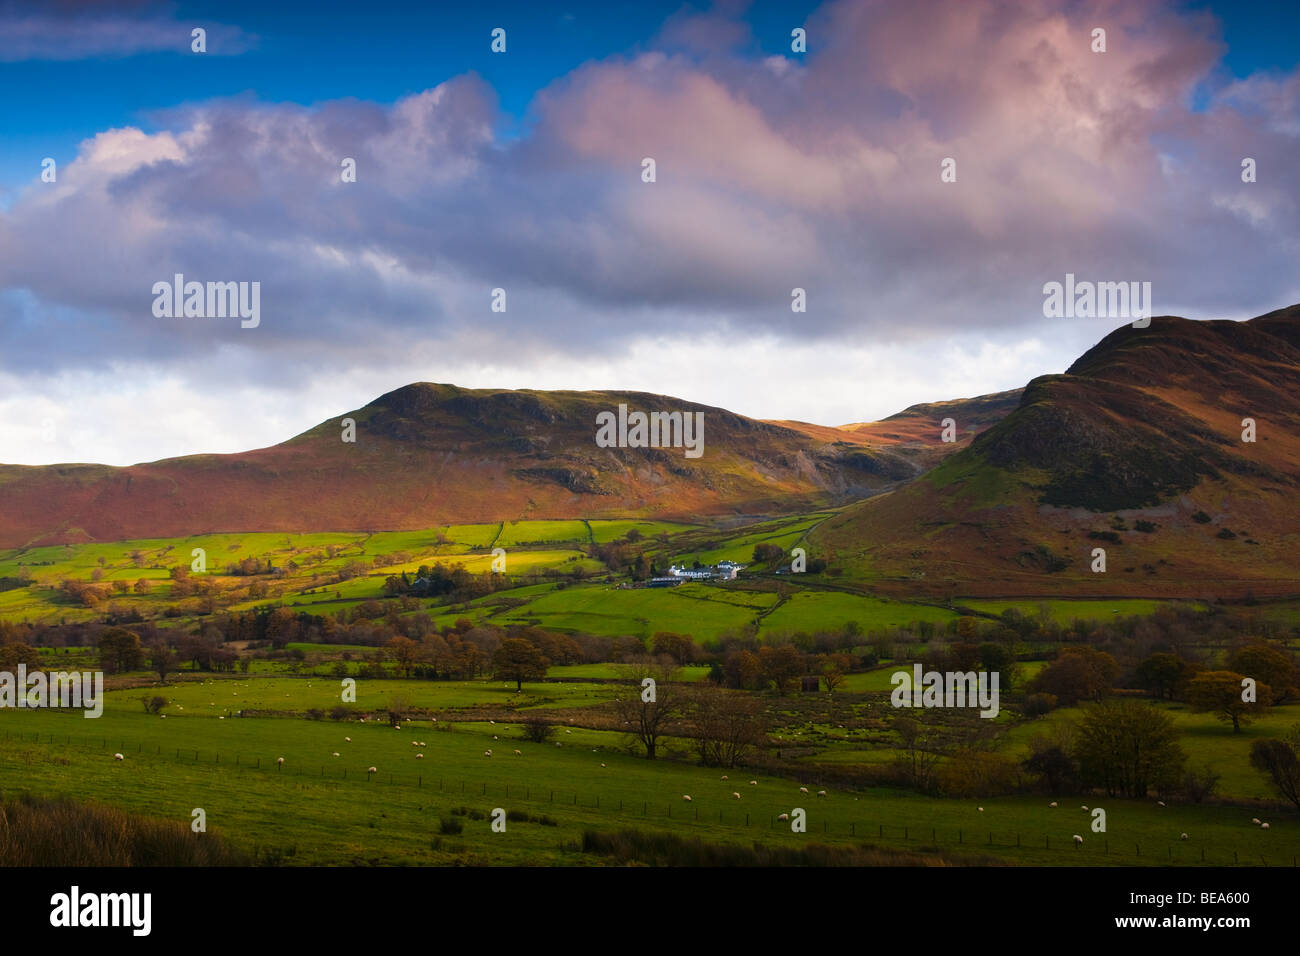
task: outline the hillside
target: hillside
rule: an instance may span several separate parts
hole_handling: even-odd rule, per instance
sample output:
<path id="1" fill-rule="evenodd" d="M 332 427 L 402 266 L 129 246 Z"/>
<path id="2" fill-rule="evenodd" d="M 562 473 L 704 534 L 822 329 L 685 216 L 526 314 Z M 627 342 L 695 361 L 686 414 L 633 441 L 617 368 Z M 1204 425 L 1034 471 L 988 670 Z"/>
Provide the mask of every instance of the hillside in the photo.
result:
<path id="1" fill-rule="evenodd" d="M 1199 322 L 1168 316 L 1154 318 L 1149 329 L 1119 328 L 1082 356 L 1062 375 L 1043 376 L 1028 384 L 1015 410 L 915 483 L 847 510 L 818 528 L 812 543 L 853 581 L 933 596 L 1012 594 L 1136 595 L 1241 597 L 1300 593 L 1294 562 L 1300 528 L 1300 305 L 1244 322 Z M 1092 550 L 1106 548 L 1107 572 L 1091 571 Z M 1242 419 L 1256 421 L 1257 441 L 1242 442 Z"/>
<path id="2" fill-rule="evenodd" d="M 845 503 L 875 494 L 920 472 L 915 454 L 835 432 L 820 436 L 674 398 L 643 393 L 477 390 L 422 383 L 403 387 L 273 447 L 232 455 L 196 455 L 125 467 L 94 465 L 0 466 L 0 547 L 174 536 L 223 531 L 411 530 L 444 524 L 541 518 L 646 516 L 678 518 L 791 511 Z M 704 412 L 704 454 L 688 458 L 683 448 L 600 448 L 595 442 L 597 414 L 616 410 L 621 402 L 631 410 Z M 347 417 L 356 421 L 356 442 L 344 443 L 341 422 Z"/>

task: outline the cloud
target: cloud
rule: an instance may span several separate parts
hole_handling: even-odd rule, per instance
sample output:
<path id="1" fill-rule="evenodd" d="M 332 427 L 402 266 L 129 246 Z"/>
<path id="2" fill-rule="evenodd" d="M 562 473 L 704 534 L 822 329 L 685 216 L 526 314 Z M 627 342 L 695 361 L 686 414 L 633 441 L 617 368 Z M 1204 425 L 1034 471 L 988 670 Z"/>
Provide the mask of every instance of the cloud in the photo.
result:
<path id="1" fill-rule="evenodd" d="M 338 99 L 310 107 L 245 98 L 202 102 L 152 117 L 155 131 L 111 128 L 84 142 L 53 184 L 32 182 L 0 214 L 0 368 L 30 391 L 70 374 L 110 383 L 123 367 L 181 380 L 192 394 L 248 388 L 278 408 L 332 376 L 387 390 L 428 363 L 465 385 L 456 369 L 497 368 L 506 379 L 486 384 L 540 387 L 564 368 L 566 387 L 631 387 L 581 370 L 617 369 L 648 391 L 669 391 L 774 417 L 854 421 L 957 390 L 954 379 L 927 379 L 930 394 L 915 396 L 897 349 L 932 355 L 958 346 L 980 359 L 992 391 L 1064 365 L 1110 326 L 1062 326 L 1042 318 L 1042 286 L 1071 272 L 1088 279 L 1152 281 L 1156 313 L 1253 315 L 1300 299 L 1293 267 L 1300 244 L 1297 74 L 1249 77 L 1217 91 L 1197 109 L 1192 95 L 1215 74 L 1224 50 L 1214 20 L 1145 4 L 1105 3 L 1084 9 L 1066 0 L 881 3 L 847 0 L 822 6 L 807 20 L 809 54 L 760 55 L 744 25 L 724 12 L 670 19 L 652 50 L 583 64 L 537 94 L 527 136 L 503 140 L 495 91 L 473 73 L 387 104 Z M 197 280 L 262 282 L 262 325 L 246 331 L 236 321 L 154 318 L 150 288 L 178 272 Z M 778 355 L 886 353 L 854 411 L 829 392 L 781 375 L 779 362 L 760 362 L 764 377 L 720 373 L 759 341 Z M 690 361 L 654 362 L 663 349 L 692 349 Z M 1259 182 L 1240 182 L 1241 159 L 1257 159 Z M 1108 52 L 1091 53 L 1091 29 L 1108 29 Z M 808 313 L 790 312 L 792 288 L 807 290 Z M 940 160 L 956 159 L 957 182 L 940 182 Z M 340 182 L 343 158 L 356 159 L 357 183 Z M 490 311 L 490 293 L 507 290 L 507 312 Z M 656 159 L 656 182 L 641 181 L 643 158 Z M 1002 351 L 1013 358 L 1011 372 L 991 359 Z M 635 356 L 660 376 L 636 374 Z M 707 397 L 724 380 L 736 391 Z"/>
<path id="2" fill-rule="evenodd" d="M 256 39 L 237 27 L 203 19 L 179 20 L 170 8 L 156 3 L 55 3 L 36 5 L 19 2 L 0 3 L 0 62 L 18 62 L 32 60 L 67 61 L 94 58 L 122 57 L 159 52 L 191 53 L 191 31 L 198 26 L 206 31 L 206 54 L 218 56 L 238 55 L 252 48 Z"/>

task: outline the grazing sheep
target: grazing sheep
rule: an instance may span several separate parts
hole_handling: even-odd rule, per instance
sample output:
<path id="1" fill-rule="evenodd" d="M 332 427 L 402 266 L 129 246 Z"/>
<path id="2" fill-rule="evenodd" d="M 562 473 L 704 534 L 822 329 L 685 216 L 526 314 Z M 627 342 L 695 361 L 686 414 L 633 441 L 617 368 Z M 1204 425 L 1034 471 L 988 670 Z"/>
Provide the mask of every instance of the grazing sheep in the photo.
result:
<path id="1" fill-rule="evenodd" d="M 1266 822 L 1261 824 L 1261 829 L 1265 829 L 1265 830 L 1270 828 L 1270 825 Z"/>
<path id="2" fill-rule="evenodd" d="M 1258 818 L 1252 818 L 1251 822 L 1255 825 L 1260 825 L 1262 821 Z"/>
<path id="3" fill-rule="evenodd" d="M 1162 801 L 1157 801 L 1157 805 L 1161 807 L 1165 807 L 1167 805 Z"/>
<path id="4" fill-rule="evenodd" d="M 420 742 L 416 741 L 412 741 L 411 744 L 418 747 Z"/>
<path id="5" fill-rule="evenodd" d="M 496 740 L 500 739 L 499 738 L 497 735 L 493 735 L 493 739 Z"/>
<path id="6" fill-rule="evenodd" d="M 118 761 L 124 761 L 124 756 L 120 753 L 114 753 L 114 759 Z"/>
<path id="7" fill-rule="evenodd" d="M 690 795 L 683 795 L 683 800 L 686 802 L 690 802 L 692 799 Z"/>
<path id="8" fill-rule="evenodd" d="M 432 720 L 431 721 L 436 723 L 437 722 L 437 718 L 435 717 L 430 719 Z"/>
<path id="9" fill-rule="evenodd" d="M 513 751 L 515 755 L 520 755 L 522 754 L 521 750 L 517 749 Z"/>
<path id="10" fill-rule="evenodd" d="M 351 739 L 350 736 L 346 736 L 348 737 L 345 737 L 345 741 L 350 742 Z"/>
<path id="11" fill-rule="evenodd" d="M 1188 839 L 1188 835 L 1185 831 L 1180 835 L 1180 839 L 1184 841 Z"/>
<path id="12" fill-rule="evenodd" d="M 414 756 L 418 759 L 422 759 L 424 755 L 422 754 L 424 753 L 418 753 Z"/>
<path id="13" fill-rule="evenodd" d="M 1085 805 L 1084 805 L 1080 807 L 1085 812 L 1089 810 L 1089 808 Z"/>
<path id="14" fill-rule="evenodd" d="M 821 797 L 825 797 L 827 796 L 827 792 L 823 790 L 817 792 L 816 796 Z"/>
<path id="15" fill-rule="evenodd" d="M 1083 841 L 1083 839 L 1079 834 L 1073 835 L 1073 840 L 1076 846 L 1081 845 Z"/>
<path id="16" fill-rule="evenodd" d="M 284 762 L 284 758 L 283 757 L 279 757 L 278 759 L 277 757 L 277 766 L 282 766 Z"/>
<path id="17" fill-rule="evenodd" d="M 751 785 L 757 785 L 757 781 L 756 780 L 752 780 L 748 783 Z"/>
<path id="18" fill-rule="evenodd" d="M 377 768 L 373 766 L 372 766 L 370 767 L 369 767 L 367 772 L 372 774 L 377 772 Z"/>
<path id="19" fill-rule="evenodd" d="M 566 734 L 571 734 L 571 730 L 570 730 L 566 728 L 565 731 Z"/>
<path id="20" fill-rule="evenodd" d="M 165 719 L 166 717 L 166 715 L 161 713 L 160 718 Z"/>
<path id="21" fill-rule="evenodd" d="M 401 728 L 400 725 L 395 725 L 395 729 L 400 731 Z"/>
<path id="22" fill-rule="evenodd" d="M 977 808 L 978 812 L 984 812 L 984 808 L 983 807 L 979 807 Z"/>
<path id="23" fill-rule="evenodd" d="M 800 787 L 799 789 L 801 793 L 806 794 L 810 793 L 807 787 Z"/>
<path id="24" fill-rule="evenodd" d="M 562 746 L 561 745 L 561 743 L 557 741 L 555 744 L 558 747 Z"/>
<path id="25" fill-rule="evenodd" d="M 606 764 L 602 762 L 600 766 L 603 768 L 607 767 L 606 766 Z"/>
<path id="26" fill-rule="evenodd" d="M 489 720 L 489 724 L 495 725 L 495 721 L 493 720 Z"/>
<path id="27" fill-rule="evenodd" d="M 723 774 L 721 778 L 722 781 L 727 781 L 728 779 L 728 775 Z"/>
<path id="28" fill-rule="evenodd" d="M 337 752 L 333 752 L 332 755 L 334 757 L 338 757 L 341 755 Z"/>
<path id="29" fill-rule="evenodd" d="M 1056 808 L 1059 804 L 1054 801 L 1049 804 L 1049 807 L 1054 808 Z"/>
<path id="30" fill-rule="evenodd" d="M 732 796 L 736 799 L 740 799 L 741 798 L 740 793 L 736 792 L 733 792 Z"/>
<path id="31" fill-rule="evenodd" d="M 789 813 L 783 813 L 778 816 L 778 820 L 785 821 L 789 820 Z"/>
<path id="32" fill-rule="evenodd" d="M 484 755 L 488 757 L 492 756 L 492 751 L 491 749 L 484 751 Z"/>

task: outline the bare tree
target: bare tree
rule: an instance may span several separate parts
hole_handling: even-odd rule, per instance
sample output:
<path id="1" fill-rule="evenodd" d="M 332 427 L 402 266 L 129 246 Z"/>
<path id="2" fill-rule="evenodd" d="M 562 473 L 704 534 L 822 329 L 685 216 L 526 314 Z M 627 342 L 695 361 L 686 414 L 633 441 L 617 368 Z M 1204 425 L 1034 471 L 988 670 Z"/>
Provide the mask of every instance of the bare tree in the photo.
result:
<path id="1" fill-rule="evenodd" d="M 747 694 L 709 686 L 702 686 L 691 689 L 686 701 L 690 735 L 694 738 L 701 763 L 707 766 L 735 767 L 742 762 L 750 750 L 762 744 L 765 738 L 766 723 L 762 715 L 762 702 Z"/>
<path id="2" fill-rule="evenodd" d="M 667 731 L 668 727 L 682 716 L 682 696 L 672 681 L 673 671 L 657 665 L 633 665 L 630 669 L 637 681 L 629 696 L 615 701 L 616 711 L 626 731 L 634 737 L 646 750 L 646 759 L 655 759 L 660 739 Z"/>

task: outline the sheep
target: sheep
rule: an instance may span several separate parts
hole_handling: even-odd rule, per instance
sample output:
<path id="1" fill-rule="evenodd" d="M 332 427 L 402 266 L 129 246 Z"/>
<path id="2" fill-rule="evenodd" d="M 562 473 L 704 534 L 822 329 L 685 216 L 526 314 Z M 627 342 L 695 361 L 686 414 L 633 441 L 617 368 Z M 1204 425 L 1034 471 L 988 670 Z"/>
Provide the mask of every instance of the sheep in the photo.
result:
<path id="1" fill-rule="evenodd" d="M 728 775 L 723 774 L 721 778 L 722 781 L 727 781 L 728 779 Z"/>
<path id="2" fill-rule="evenodd" d="M 1184 831 L 1180 836 L 1180 840 L 1184 840 L 1184 841 L 1188 839 L 1188 834 Z"/>
<path id="3" fill-rule="evenodd" d="M 350 742 L 351 740 L 350 736 L 346 736 L 345 739 L 345 741 Z"/>
<path id="4" fill-rule="evenodd" d="M 340 756 L 339 752 L 333 752 L 331 756 L 336 757 L 336 758 Z"/>
<path id="5" fill-rule="evenodd" d="M 1157 805 L 1161 807 L 1165 807 L 1167 805 L 1162 801 L 1157 801 Z"/>
<path id="6" fill-rule="evenodd" d="M 118 761 L 124 761 L 124 756 L 120 753 L 114 753 L 114 759 Z"/>
<path id="7" fill-rule="evenodd" d="M 683 800 L 686 802 L 691 802 L 692 799 L 690 795 L 683 795 Z"/>
<path id="8" fill-rule="evenodd" d="M 1084 805 L 1080 808 L 1084 811 L 1086 812 L 1090 809 L 1085 805 Z"/>
<path id="9" fill-rule="evenodd" d="M 1270 828 L 1270 824 L 1266 822 L 1261 824 L 1261 829 L 1265 829 L 1266 830 Z"/>
<path id="10" fill-rule="evenodd" d="M 512 752 L 516 755 L 522 755 L 522 754 L 521 750 L 517 749 L 516 749 Z"/>
<path id="11" fill-rule="evenodd" d="M 495 723 L 495 721 L 493 720 L 489 720 L 489 724 L 494 725 Z"/>
<path id="12" fill-rule="evenodd" d="M 1073 840 L 1076 846 L 1077 847 L 1083 843 L 1083 839 L 1080 834 L 1073 835 Z"/>
<path id="13" fill-rule="evenodd" d="M 827 792 L 825 790 L 821 790 L 817 792 L 816 796 L 821 797 L 825 797 L 827 796 Z"/>
<path id="14" fill-rule="evenodd" d="M 424 755 L 423 753 L 419 753 L 415 754 L 416 759 L 422 759 Z"/>
<path id="15" fill-rule="evenodd" d="M 789 813 L 783 813 L 778 816 L 778 820 L 785 821 L 789 820 Z"/>
<path id="16" fill-rule="evenodd" d="M 394 725 L 394 729 L 400 731 L 401 728 L 400 725 Z"/>
<path id="17" fill-rule="evenodd" d="M 1262 821 L 1258 818 L 1252 818 L 1251 822 L 1255 825 L 1260 825 Z"/>
<path id="18" fill-rule="evenodd" d="M 410 743 L 414 746 L 419 746 L 419 742 L 414 740 Z"/>
<path id="19" fill-rule="evenodd" d="M 496 735 L 493 735 L 493 740 L 497 740 L 500 738 Z"/>
<path id="20" fill-rule="evenodd" d="M 566 734 L 571 734 L 571 730 L 570 730 L 566 728 L 565 731 Z"/>
<path id="21" fill-rule="evenodd" d="M 739 792 L 733 792 L 732 794 L 733 798 L 737 799 L 737 800 L 741 799 L 741 796 Z"/>
<path id="22" fill-rule="evenodd" d="M 984 812 L 984 808 L 982 807 L 977 807 L 978 812 Z"/>
<path id="23" fill-rule="evenodd" d="M 806 787 L 800 787 L 799 789 L 801 793 L 805 794 L 809 794 L 809 789 Z"/>
<path id="24" fill-rule="evenodd" d="M 165 719 L 166 717 L 166 715 L 161 713 L 160 718 Z"/>
<path id="25" fill-rule="evenodd" d="M 492 751 L 493 750 L 489 749 L 484 752 L 484 756 L 491 757 L 492 755 Z"/>
<path id="26" fill-rule="evenodd" d="M 368 768 L 367 772 L 371 774 L 375 773 L 377 772 L 377 768 L 373 766 L 372 766 Z"/>
<path id="27" fill-rule="evenodd" d="M 1059 804 L 1054 801 L 1049 804 L 1049 807 L 1054 808 L 1056 808 Z"/>
<path id="28" fill-rule="evenodd" d="M 606 766 L 606 764 L 602 762 L 600 765 L 603 768 L 607 767 Z"/>
<path id="29" fill-rule="evenodd" d="M 757 781 L 756 780 L 752 780 L 748 783 L 751 785 L 757 785 Z"/>
<path id="30" fill-rule="evenodd" d="M 282 767 L 284 763 L 284 759 L 283 757 L 279 757 L 276 762 L 278 767 Z"/>

